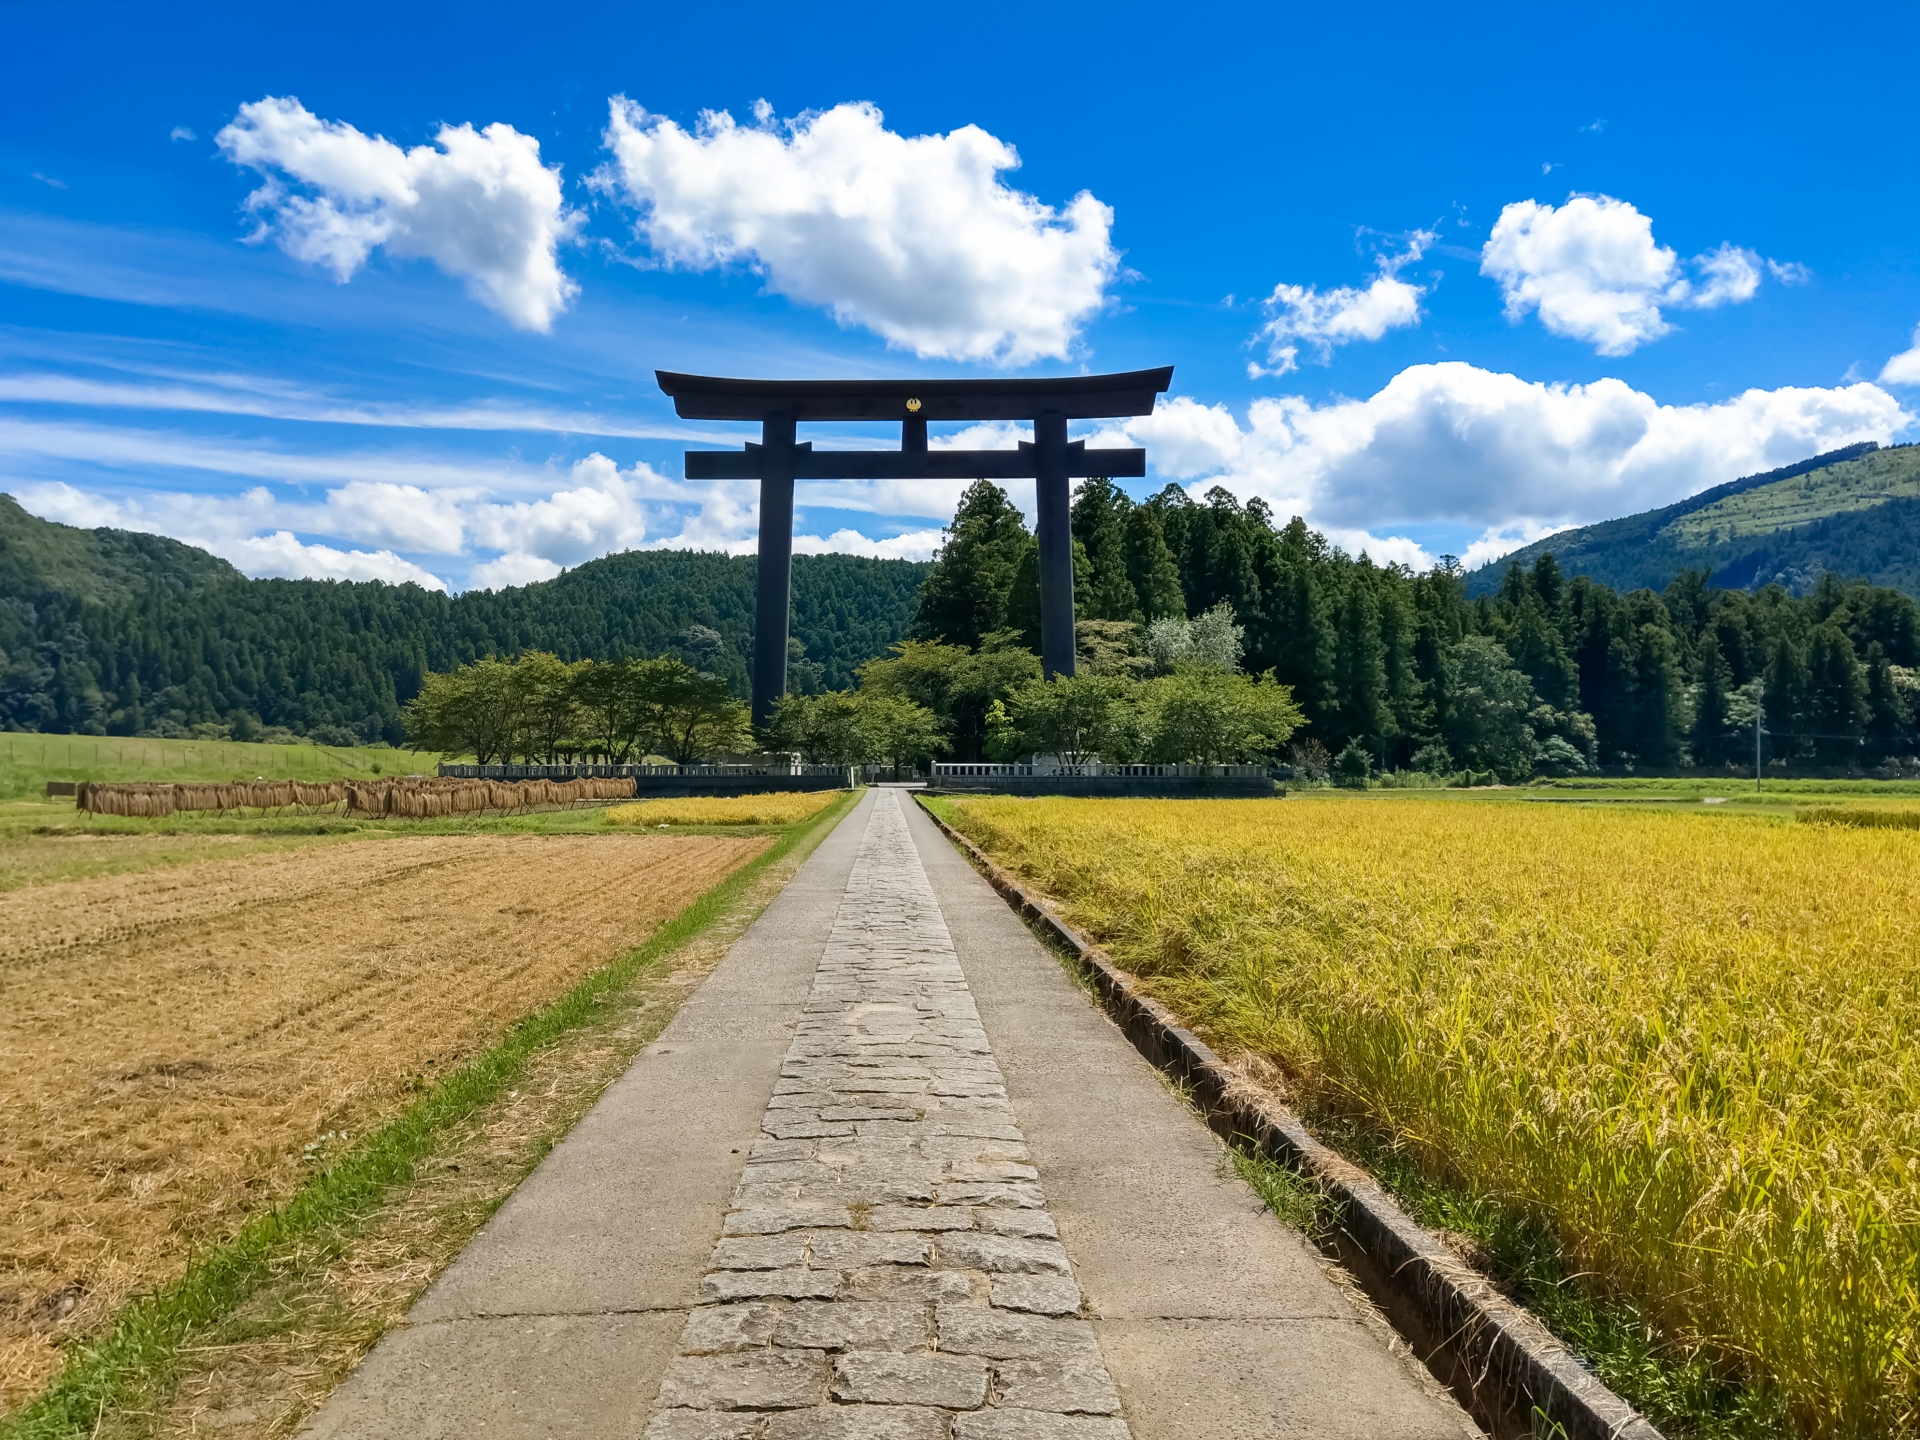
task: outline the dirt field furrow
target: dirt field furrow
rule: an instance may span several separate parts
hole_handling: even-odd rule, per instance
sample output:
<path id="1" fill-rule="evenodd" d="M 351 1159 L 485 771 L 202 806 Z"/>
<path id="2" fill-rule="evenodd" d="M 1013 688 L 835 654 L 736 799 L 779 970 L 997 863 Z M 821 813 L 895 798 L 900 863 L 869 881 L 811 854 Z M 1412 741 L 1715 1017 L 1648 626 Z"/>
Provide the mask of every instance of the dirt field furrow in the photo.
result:
<path id="1" fill-rule="evenodd" d="M 52 1375 L 63 1339 L 90 1331 L 131 1291 L 169 1279 L 192 1253 L 291 1191 L 327 1157 L 394 1113 L 503 1029 L 633 944 L 766 844 L 764 838 L 524 835 L 413 837 L 315 847 L 29 887 L 0 895 L 0 1411 L 21 1403 Z"/>

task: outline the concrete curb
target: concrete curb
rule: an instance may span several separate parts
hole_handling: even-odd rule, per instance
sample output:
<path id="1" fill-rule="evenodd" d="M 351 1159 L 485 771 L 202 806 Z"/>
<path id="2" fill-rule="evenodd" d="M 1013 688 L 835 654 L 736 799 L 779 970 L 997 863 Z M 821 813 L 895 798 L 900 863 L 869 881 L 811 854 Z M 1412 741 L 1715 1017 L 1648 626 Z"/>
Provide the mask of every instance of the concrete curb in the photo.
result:
<path id="1" fill-rule="evenodd" d="M 1505 1299 L 1436 1237 L 1422 1228 L 1367 1174 L 1313 1138 L 1295 1115 L 1251 1091 L 1218 1056 L 1074 929 L 924 804 L 922 808 L 1016 911 L 1086 967 L 1106 1010 L 1145 1058 L 1183 1081 L 1210 1127 L 1225 1138 L 1251 1143 L 1268 1156 L 1313 1180 L 1342 1213 L 1335 1251 L 1433 1371 L 1495 1435 L 1561 1435 L 1570 1440 L 1664 1440 L 1660 1431 L 1602 1383 L 1527 1311 Z"/>

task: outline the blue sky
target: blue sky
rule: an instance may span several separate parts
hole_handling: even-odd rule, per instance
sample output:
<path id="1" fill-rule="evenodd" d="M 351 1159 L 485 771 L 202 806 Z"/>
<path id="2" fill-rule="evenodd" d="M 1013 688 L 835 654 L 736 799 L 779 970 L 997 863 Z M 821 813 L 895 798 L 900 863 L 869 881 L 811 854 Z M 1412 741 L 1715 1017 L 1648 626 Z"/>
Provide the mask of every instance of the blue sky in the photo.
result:
<path id="1" fill-rule="evenodd" d="M 1024 374 L 1177 366 L 1172 396 L 1151 419 L 1089 435 L 1148 447 L 1153 473 L 1132 489 L 1223 484 L 1384 559 L 1487 558 L 1554 528 L 1629 512 L 1857 439 L 1920 439 L 1919 10 L 1890 4 L 1831 15 L 1801 7 L 1420 7 L 908 6 L 330 7 L 318 10 L 16 2 L 0 5 L 0 487 L 50 519 L 155 530 L 208 546 L 252 573 L 417 579 L 455 589 L 523 583 L 615 549 L 666 544 L 751 550 L 752 487 L 685 483 L 682 451 L 747 435 L 674 419 L 653 369 L 774 376 Z M 958 487 L 819 483 L 800 494 L 800 548 L 926 556 Z"/>

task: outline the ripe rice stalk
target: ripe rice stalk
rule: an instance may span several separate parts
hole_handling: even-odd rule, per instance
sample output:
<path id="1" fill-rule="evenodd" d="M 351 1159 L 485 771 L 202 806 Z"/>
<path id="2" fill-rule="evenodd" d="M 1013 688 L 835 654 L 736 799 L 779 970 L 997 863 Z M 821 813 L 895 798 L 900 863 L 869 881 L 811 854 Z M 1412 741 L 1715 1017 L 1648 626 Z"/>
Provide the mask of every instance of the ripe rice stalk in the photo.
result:
<path id="1" fill-rule="evenodd" d="M 1920 809 L 1906 808 L 1873 809 L 1831 806 L 1809 806 L 1796 811 L 1795 820 L 1806 823 L 1872 828 L 1903 829 L 1920 829 Z"/>
<path id="2" fill-rule="evenodd" d="M 1920 854 L 1908 829 L 1539 805 L 1471 805 L 1421 800 L 1318 802 L 981 798 L 956 803 L 955 826 L 1033 883 L 1220 1049 L 1271 1056 L 1312 1110 L 1358 1113 L 1402 1138 L 1438 1176 L 1462 1178 L 1552 1226 L 1572 1268 L 1648 1308 L 1678 1345 L 1699 1344 L 1780 1397 L 1805 1435 L 1913 1435 L 1920 1421 Z"/>

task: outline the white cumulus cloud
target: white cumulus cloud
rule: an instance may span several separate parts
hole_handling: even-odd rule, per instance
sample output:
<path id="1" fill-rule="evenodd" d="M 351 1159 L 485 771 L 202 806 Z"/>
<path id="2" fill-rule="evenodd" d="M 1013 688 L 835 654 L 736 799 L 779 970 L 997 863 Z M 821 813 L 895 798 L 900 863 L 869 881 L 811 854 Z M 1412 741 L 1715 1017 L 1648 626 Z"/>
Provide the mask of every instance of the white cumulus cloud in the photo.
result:
<path id="1" fill-rule="evenodd" d="M 1299 349 L 1303 344 L 1313 349 L 1321 363 L 1329 361 L 1333 347 L 1358 340 L 1377 341 L 1389 330 L 1419 323 L 1419 302 L 1426 290 L 1399 278 L 1399 270 L 1419 259 L 1436 235 L 1416 230 L 1400 255 L 1381 257 L 1378 275 L 1366 288 L 1341 287 L 1322 293 L 1314 287 L 1279 283 L 1264 304 L 1270 318 L 1255 337 L 1268 341 L 1268 366 L 1248 365 L 1251 376 L 1285 374 L 1297 368 Z"/>
<path id="2" fill-rule="evenodd" d="M 1726 243 L 1690 261 L 1692 278 L 1674 250 L 1655 243 L 1651 219 L 1630 203 L 1602 195 L 1575 195 L 1559 208 L 1529 200 L 1505 206 L 1483 248 L 1481 270 L 1501 286 L 1509 320 L 1518 320 L 1535 311 L 1549 332 L 1592 344 L 1600 355 L 1623 355 L 1671 331 L 1661 307 L 1709 308 L 1750 300 L 1757 291 L 1764 266 L 1771 266 L 1779 279 L 1805 268 L 1765 261 L 1756 252 Z"/>
<path id="3" fill-rule="evenodd" d="M 842 325 L 865 327 L 919 356 L 1020 366 L 1043 357 L 1067 358 L 1085 324 L 1101 309 L 1120 262 L 1110 239 L 1112 210 L 1084 191 L 1058 210 L 1001 182 L 1000 174 L 1020 164 L 1013 147 L 972 124 L 947 133 L 908 137 L 886 129 L 881 111 L 869 104 L 843 104 L 778 126 L 762 106 L 756 127 L 739 126 L 726 112 L 705 112 L 693 132 L 622 97 L 613 98 L 606 138 L 614 160 L 598 175 L 599 184 L 641 208 L 638 227 L 660 263 L 698 270 L 745 262 L 763 274 L 769 289 L 806 305 L 826 307 Z"/>
<path id="4" fill-rule="evenodd" d="M 459 555 L 464 548 L 465 526 L 459 491 L 427 490 L 417 486 L 377 482 L 352 481 L 326 493 L 325 513 L 301 528 L 339 535 L 350 535 L 364 543 L 375 543 L 402 550 L 445 555 Z"/>
<path id="5" fill-rule="evenodd" d="M 850 529 L 841 529 L 825 537 L 796 534 L 793 541 L 795 554 L 846 553 L 869 558 L 900 559 L 922 561 L 931 559 L 942 543 L 943 532 L 938 529 L 921 529 L 875 540 Z"/>
<path id="6" fill-rule="evenodd" d="M 1242 422 L 1226 410 L 1175 397 L 1155 414 L 1111 428 L 1148 447 L 1157 469 L 1203 489 L 1219 483 L 1245 498 L 1259 495 L 1281 515 L 1300 514 L 1345 544 L 1389 557 L 1393 526 L 1446 523 L 1481 527 L 1487 557 L 1558 528 L 1619 516 L 1666 504 L 1718 483 L 1863 440 L 1888 441 L 1916 418 L 1876 385 L 1750 391 L 1717 404 L 1668 406 L 1614 378 L 1583 385 L 1550 385 L 1450 362 L 1409 367 L 1371 397 L 1316 404 L 1298 396 L 1255 400 Z"/>
<path id="7" fill-rule="evenodd" d="M 1470 543 L 1457 558 L 1465 569 L 1472 570 L 1525 546 L 1571 527 L 1523 520 L 1509 525 L 1488 527 L 1479 538 Z"/>
<path id="8" fill-rule="evenodd" d="M 558 265 L 558 247 L 575 233 L 583 218 L 563 203 L 559 167 L 541 165 L 538 141 L 506 124 L 441 126 L 434 145 L 406 149 L 343 122 L 321 120 L 292 97 L 268 97 L 240 106 L 237 118 L 215 137 L 226 158 L 268 177 L 246 202 L 260 222 L 259 238 L 270 236 L 295 258 L 329 268 L 343 283 L 361 268 L 377 246 L 395 258 L 424 258 L 466 283 L 469 293 L 519 328 L 546 331 L 578 289 Z"/>
<path id="9" fill-rule="evenodd" d="M 1907 350 L 1889 358 L 1879 375 L 1880 382 L 1910 386 L 1920 386 L 1920 326 L 1916 326 L 1911 347 Z"/>
<path id="10" fill-rule="evenodd" d="M 268 535 L 244 538 L 229 545 L 224 556 L 248 574 L 259 577 L 361 581 L 378 580 L 396 584 L 412 582 L 429 589 L 446 591 L 446 584 L 425 569 L 386 549 L 375 552 L 356 550 L 345 551 L 323 544 L 302 542 L 285 530 Z"/>
<path id="11" fill-rule="evenodd" d="M 1702 278 L 1701 282 L 1680 293 L 1680 298 L 1695 308 L 1711 308 L 1728 303 L 1744 303 L 1754 296 L 1760 283 L 1762 260 L 1757 253 L 1724 242 L 1720 247 L 1697 258 L 1695 264 Z"/>
<path id="12" fill-rule="evenodd" d="M 468 525 L 476 544 L 506 552 L 495 565 L 523 577 L 510 583 L 526 583 L 526 579 L 548 578 L 560 570 L 614 551 L 635 548 L 645 539 L 648 528 L 644 503 L 650 491 L 672 488 L 648 466 L 640 464 L 622 473 L 612 460 L 597 452 L 576 463 L 571 470 L 572 485 L 539 500 L 477 504 L 468 512 Z"/>

